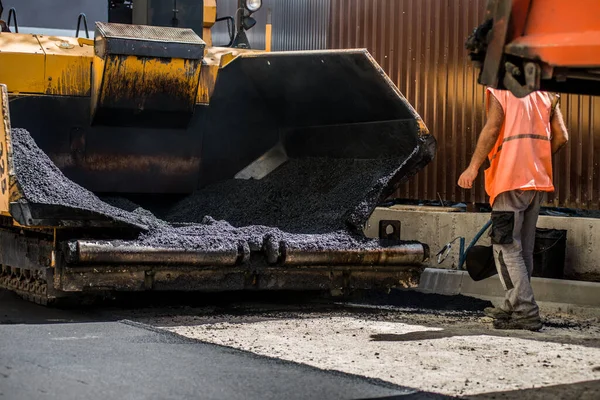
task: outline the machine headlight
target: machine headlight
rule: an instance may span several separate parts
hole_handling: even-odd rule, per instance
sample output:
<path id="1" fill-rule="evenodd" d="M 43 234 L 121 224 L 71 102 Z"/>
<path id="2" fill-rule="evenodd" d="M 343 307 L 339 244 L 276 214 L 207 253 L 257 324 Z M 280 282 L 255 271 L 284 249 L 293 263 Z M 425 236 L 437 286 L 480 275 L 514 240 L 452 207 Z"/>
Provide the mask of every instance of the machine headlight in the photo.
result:
<path id="1" fill-rule="evenodd" d="M 259 10 L 262 6 L 262 0 L 245 0 L 245 8 L 252 13 L 253 13 Z"/>

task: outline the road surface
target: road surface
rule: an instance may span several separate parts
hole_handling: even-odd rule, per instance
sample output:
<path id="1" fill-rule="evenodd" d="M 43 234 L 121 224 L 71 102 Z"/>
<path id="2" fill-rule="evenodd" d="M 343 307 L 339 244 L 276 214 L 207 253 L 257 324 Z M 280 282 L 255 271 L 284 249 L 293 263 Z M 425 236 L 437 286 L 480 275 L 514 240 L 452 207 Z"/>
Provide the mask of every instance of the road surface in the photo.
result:
<path id="1" fill-rule="evenodd" d="M 220 399 L 362 399 L 479 398 L 600 399 L 600 325 L 596 319 L 559 315 L 544 315 L 545 327 L 541 333 L 497 331 L 481 315 L 482 301 L 458 297 L 428 296 L 406 293 L 347 302 L 293 300 L 264 296 L 257 300 L 238 299 L 149 306 L 131 304 L 126 308 L 110 306 L 66 311 L 46 308 L 27 303 L 6 292 L 0 292 L 0 399 L 27 398 L 69 399 L 74 398 L 180 399 L 195 398 Z"/>

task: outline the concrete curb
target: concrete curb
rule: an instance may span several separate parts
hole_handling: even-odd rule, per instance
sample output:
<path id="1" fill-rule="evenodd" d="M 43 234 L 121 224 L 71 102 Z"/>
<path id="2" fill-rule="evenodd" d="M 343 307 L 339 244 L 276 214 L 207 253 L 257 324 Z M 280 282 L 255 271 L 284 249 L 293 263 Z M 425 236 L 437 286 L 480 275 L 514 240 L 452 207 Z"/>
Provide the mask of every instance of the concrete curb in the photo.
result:
<path id="1" fill-rule="evenodd" d="M 381 220 L 392 220 L 401 221 L 401 238 L 407 240 L 415 240 L 428 244 L 434 255 L 450 241 L 457 237 L 465 237 L 467 245 L 490 218 L 490 213 L 408 211 L 399 209 L 377 207 L 365 227 L 365 233 L 368 237 L 377 238 L 379 233 L 379 225 Z M 551 216 L 540 216 L 538 223 L 538 228 L 562 229 L 567 230 L 567 241 L 564 274 L 572 279 L 600 282 L 600 246 L 596 246 L 600 241 L 600 218 L 559 217 Z M 431 257 L 426 267 L 455 269 L 459 262 L 459 247 L 457 242 L 452 248 L 448 256 L 441 264 L 437 264 L 436 257 Z M 488 234 L 484 234 L 478 244 L 486 246 L 490 245 L 490 239 Z"/>
<path id="2" fill-rule="evenodd" d="M 587 309 L 593 314 L 600 313 L 600 283 L 579 281 L 542 278 L 532 278 L 532 284 L 536 299 L 541 307 L 548 309 L 580 313 L 581 309 Z M 497 275 L 479 282 L 473 281 L 466 271 L 461 271 L 444 269 L 428 268 L 421 275 L 418 290 L 425 293 L 432 293 L 446 295 L 463 295 L 492 301 L 504 299 L 504 291 Z"/>

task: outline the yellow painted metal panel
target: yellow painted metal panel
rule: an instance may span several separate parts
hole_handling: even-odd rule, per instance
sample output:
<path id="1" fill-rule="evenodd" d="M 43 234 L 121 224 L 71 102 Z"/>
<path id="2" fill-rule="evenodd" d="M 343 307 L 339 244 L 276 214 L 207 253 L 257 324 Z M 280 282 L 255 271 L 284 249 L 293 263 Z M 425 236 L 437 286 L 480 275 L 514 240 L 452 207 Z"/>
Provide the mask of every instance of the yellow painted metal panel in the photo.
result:
<path id="1" fill-rule="evenodd" d="M 203 35 L 202 37 L 208 47 L 212 47 L 213 43 L 212 38 L 212 33 L 211 28 L 215 25 L 217 16 L 217 5 L 216 0 L 204 0 L 204 6 L 203 13 L 204 17 L 203 24 Z"/>
<path id="2" fill-rule="evenodd" d="M 213 43 L 212 38 L 212 33 L 211 28 L 203 28 L 203 39 L 206 44 L 207 47 L 212 47 Z"/>
<path id="3" fill-rule="evenodd" d="M 265 51 L 267 52 L 271 52 L 272 46 L 272 26 L 271 24 L 267 24 L 266 26 L 265 35 Z"/>
<path id="4" fill-rule="evenodd" d="M 9 199 L 10 195 L 9 186 L 9 169 L 8 158 L 10 131 L 11 128 L 10 123 L 9 110 L 8 93 L 6 85 L 0 83 L 0 168 L 0 215 L 4 215 L 9 216 Z"/>
<path id="5" fill-rule="evenodd" d="M 76 39 L 80 46 L 84 46 L 85 45 L 94 47 L 94 39 L 91 39 L 79 37 Z"/>
<path id="6" fill-rule="evenodd" d="M 103 62 L 103 68 L 98 58 L 94 59 L 93 75 L 94 83 L 92 93 L 92 116 L 95 122 L 109 117 L 112 111 L 123 112 L 133 118 L 139 118 L 142 113 L 151 118 L 154 112 L 167 113 L 180 113 L 191 116 L 197 99 L 201 65 L 199 60 L 154 58 L 120 55 L 108 55 Z"/>
<path id="7" fill-rule="evenodd" d="M 204 0 L 204 28 L 211 28 L 215 24 L 217 15 L 217 7 L 216 0 Z"/>
<path id="8" fill-rule="evenodd" d="M 198 93 L 196 101 L 199 104 L 208 104 L 213 93 L 219 69 L 221 65 L 221 60 L 224 56 L 229 57 L 232 52 L 236 51 L 235 49 L 227 48 L 207 47 L 200 73 L 200 80 L 198 88 Z"/>
<path id="9" fill-rule="evenodd" d="M 218 65 L 211 65 L 207 64 L 201 66 L 200 79 L 198 90 L 198 96 L 196 102 L 199 104 L 208 104 L 214 90 L 215 85 L 219 67 Z"/>
<path id="10" fill-rule="evenodd" d="M 104 74 L 105 63 L 104 59 L 98 56 L 94 56 L 93 60 L 92 69 L 92 77 L 91 100 L 91 109 L 92 117 L 97 109 L 99 98 L 100 93 Z"/>
<path id="11" fill-rule="evenodd" d="M 77 96 L 89 96 L 91 84 L 91 65 L 94 54 L 94 47 L 86 45 L 81 46 L 76 38 L 38 35 L 39 42 L 46 54 L 46 66 L 45 70 L 46 94 Z"/>
<path id="12" fill-rule="evenodd" d="M 10 93 L 44 93 L 45 89 L 44 69 L 45 55 L 35 35 L 10 33 L 2 33 L 0 36 L 0 82 L 6 84 L 7 88 Z"/>
<path id="13" fill-rule="evenodd" d="M 200 82 L 198 88 L 198 92 L 196 100 L 197 104 L 208 104 L 213 93 L 219 69 L 225 66 L 236 58 L 239 54 L 262 53 L 263 51 L 250 50 L 244 49 L 237 49 L 221 47 L 209 47 L 205 50 L 205 54 L 200 74 Z"/>
<path id="14" fill-rule="evenodd" d="M 195 100 L 199 78 L 200 68 L 195 68 L 189 60 L 179 59 L 168 59 L 170 60 L 141 58 L 136 56 L 111 56 L 107 58 L 102 92 L 100 102 L 109 101 L 111 96 L 119 96 L 128 97 L 135 94 L 142 94 L 146 95 L 161 93 L 167 85 L 171 92 L 164 95 L 186 97 Z"/>

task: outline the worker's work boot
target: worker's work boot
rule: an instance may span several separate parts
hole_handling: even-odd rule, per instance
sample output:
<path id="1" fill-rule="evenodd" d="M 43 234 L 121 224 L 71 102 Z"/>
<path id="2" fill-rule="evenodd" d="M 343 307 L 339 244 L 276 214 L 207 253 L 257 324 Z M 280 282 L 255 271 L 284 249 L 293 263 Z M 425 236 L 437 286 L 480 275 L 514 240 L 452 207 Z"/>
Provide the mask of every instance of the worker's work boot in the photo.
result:
<path id="1" fill-rule="evenodd" d="M 515 330 L 522 330 L 539 331 L 542 327 L 542 323 L 540 318 L 537 316 L 535 317 L 520 318 L 500 319 L 495 319 L 493 323 L 494 328 L 498 329 Z"/>
<path id="2" fill-rule="evenodd" d="M 507 312 L 500 308 L 496 307 L 488 307 L 483 310 L 485 315 L 486 316 L 495 320 L 505 320 L 510 319 L 511 315 L 511 313 Z"/>

